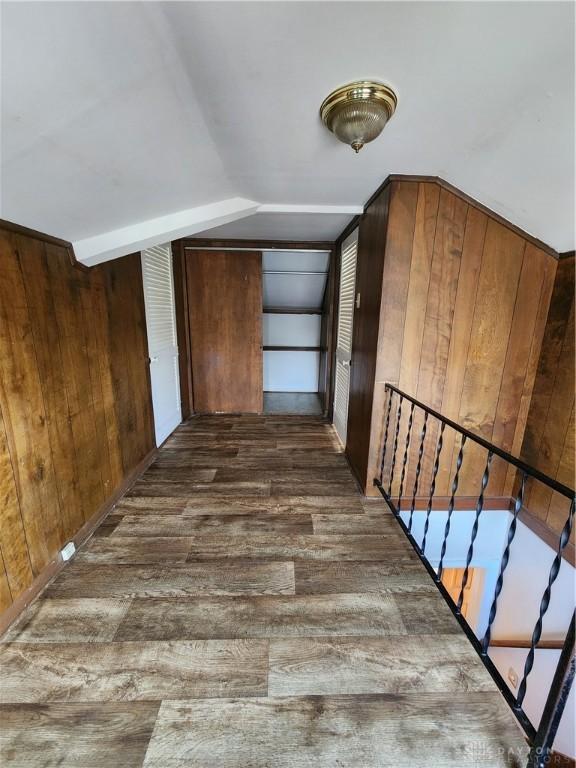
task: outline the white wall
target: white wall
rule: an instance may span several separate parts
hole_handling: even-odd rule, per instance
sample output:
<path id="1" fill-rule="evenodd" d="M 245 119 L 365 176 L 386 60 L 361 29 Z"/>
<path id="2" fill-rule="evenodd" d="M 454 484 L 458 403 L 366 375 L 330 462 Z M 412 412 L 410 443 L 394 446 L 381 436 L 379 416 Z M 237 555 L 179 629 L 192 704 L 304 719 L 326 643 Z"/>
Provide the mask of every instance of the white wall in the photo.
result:
<path id="1" fill-rule="evenodd" d="M 498 612 L 493 626 L 492 637 L 496 639 L 517 638 L 530 638 L 537 620 L 540 602 L 548 581 L 548 576 L 555 554 L 553 550 L 523 524 L 519 523 L 514 541 L 511 548 L 510 560 L 506 571 L 503 589 L 498 602 Z M 576 570 L 563 559 L 556 581 L 552 587 L 550 603 L 544 619 L 542 638 L 547 639 L 563 639 L 570 621 L 576 600 Z M 559 656 L 561 651 L 537 650 L 533 669 L 529 676 L 524 709 L 534 724 L 538 724 Z M 556 738 L 555 749 L 576 759 L 575 728 L 576 710 L 573 688 Z M 508 682 L 508 670 L 512 667 L 521 679 L 528 650 L 521 649 L 492 648 L 490 655 L 504 679 Z M 515 689 L 508 683 L 514 693 Z"/>
<path id="2" fill-rule="evenodd" d="M 264 307 L 316 309 L 321 307 L 328 273 L 314 274 L 288 274 L 269 274 L 263 273 L 263 297 Z"/>
<path id="3" fill-rule="evenodd" d="M 287 352 L 277 351 L 264 351 L 263 355 L 264 387 L 264 392 L 318 392 L 319 352 L 313 352 L 291 351 Z"/>
<path id="4" fill-rule="evenodd" d="M 266 307 L 284 307 L 302 310 L 311 309 L 321 310 L 330 256 L 329 252 L 265 251 L 263 255 L 263 346 L 319 347 L 321 336 L 321 314 L 267 313 Z M 314 351 L 291 351 L 264 351 L 263 359 L 264 379 L 264 392 L 318 392 L 320 354 Z"/>
<path id="5" fill-rule="evenodd" d="M 263 346 L 320 346 L 321 315 L 281 314 L 271 314 L 264 312 L 263 317 Z"/>
<path id="6" fill-rule="evenodd" d="M 510 516 L 507 511 L 485 511 L 481 516 L 476 539 L 471 566 L 483 570 L 483 592 L 467 618 L 470 625 L 478 637 L 482 637 L 486 629 L 490 607 L 495 587 L 509 523 Z M 459 511 L 453 512 L 444 563 L 445 568 L 461 568 L 465 566 L 475 515 L 474 511 Z M 430 516 L 425 552 L 431 564 L 436 568 L 439 563 L 447 516 L 447 511 L 433 511 Z M 415 511 L 413 519 L 412 534 L 421 546 L 426 515 L 426 511 Z M 402 512 L 402 517 L 407 524 L 409 514 Z"/>
<path id="7" fill-rule="evenodd" d="M 274 250 L 274 251 L 262 251 L 262 266 L 264 271 L 307 271 L 328 272 L 330 255 L 329 251 L 288 251 Z M 299 237 L 303 236 L 299 233 Z"/>
<path id="8" fill-rule="evenodd" d="M 503 588 L 499 601 L 499 610 L 493 626 L 493 638 L 529 637 L 532 633 L 537 617 L 541 598 L 547 584 L 548 576 L 555 552 L 528 528 L 519 522 L 511 551 Z M 552 588 L 550 604 L 544 621 L 543 636 L 552 639 L 564 636 L 574 609 L 575 599 L 575 569 L 563 559 L 557 579 Z"/>
<path id="9" fill-rule="evenodd" d="M 516 534 L 512 544 L 491 636 L 493 640 L 530 639 L 537 619 L 540 602 L 548 581 L 548 576 L 555 552 L 523 523 L 518 521 Z M 483 569 L 483 592 L 468 619 L 478 638 L 484 635 L 512 515 L 507 511 L 484 511 L 481 516 L 471 566 Z M 550 604 L 544 620 L 542 638 L 547 639 L 564 639 L 576 601 L 576 570 L 563 559 L 557 579 L 552 588 Z M 537 728 L 548 693 L 560 651 L 537 650 L 533 671 L 529 675 L 524 710 Z M 444 567 L 464 567 L 475 513 L 471 511 L 457 511 L 453 513 L 444 563 Z M 508 672 L 511 666 L 521 680 L 527 649 L 491 648 L 489 654 L 513 693 L 517 692 L 508 681 Z M 559 729 L 554 748 L 570 757 L 576 757 L 574 728 L 575 714 L 575 695 L 573 689 Z M 438 566 L 447 516 L 447 512 L 435 511 L 431 513 L 426 546 L 426 554 L 433 567 Z M 426 512 L 416 511 L 413 518 L 412 533 L 417 542 L 421 545 Z M 402 512 L 402 518 L 408 523 L 409 513 Z"/>
<path id="10" fill-rule="evenodd" d="M 560 654 L 560 650 L 538 649 L 536 653 L 533 667 L 529 677 L 523 708 L 531 721 L 536 727 L 539 722 Z M 573 685 L 554 743 L 554 749 L 569 757 L 576 758 L 576 748 L 574 726 L 576 719 L 576 701 Z M 511 667 L 521 679 L 525 661 L 528 653 L 528 649 L 496 648 L 490 648 L 489 655 L 514 694 L 518 693 L 508 681 L 508 672 Z"/>

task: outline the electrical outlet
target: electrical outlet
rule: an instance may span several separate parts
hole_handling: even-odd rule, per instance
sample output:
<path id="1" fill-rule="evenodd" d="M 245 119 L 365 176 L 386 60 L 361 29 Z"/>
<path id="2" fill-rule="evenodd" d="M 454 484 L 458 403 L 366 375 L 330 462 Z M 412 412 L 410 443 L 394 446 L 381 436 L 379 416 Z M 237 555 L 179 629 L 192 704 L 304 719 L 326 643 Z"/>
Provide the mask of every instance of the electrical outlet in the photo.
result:
<path id="1" fill-rule="evenodd" d="M 516 671 L 511 667 L 510 667 L 508 671 L 508 679 L 515 690 L 518 686 L 518 675 Z"/>
<path id="2" fill-rule="evenodd" d="M 63 561 L 69 561 L 75 553 L 76 549 L 74 542 L 68 542 L 62 549 L 60 552 L 61 557 Z"/>

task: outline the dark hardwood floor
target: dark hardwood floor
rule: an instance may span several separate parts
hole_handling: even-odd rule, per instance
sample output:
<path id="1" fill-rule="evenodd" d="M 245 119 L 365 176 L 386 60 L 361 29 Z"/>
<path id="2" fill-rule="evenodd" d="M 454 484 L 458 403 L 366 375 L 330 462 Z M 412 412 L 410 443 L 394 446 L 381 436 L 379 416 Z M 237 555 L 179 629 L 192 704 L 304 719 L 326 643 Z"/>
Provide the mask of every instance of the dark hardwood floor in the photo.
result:
<path id="1" fill-rule="evenodd" d="M 523 766 L 527 751 L 515 720 L 383 502 L 365 500 L 359 493 L 330 425 L 315 416 L 197 417 L 179 428 L 162 448 L 159 457 L 62 572 L 3 639 L 0 648 L 0 765 L 5 768 L 46 766 L 132 768 L 447 768 Z"/>

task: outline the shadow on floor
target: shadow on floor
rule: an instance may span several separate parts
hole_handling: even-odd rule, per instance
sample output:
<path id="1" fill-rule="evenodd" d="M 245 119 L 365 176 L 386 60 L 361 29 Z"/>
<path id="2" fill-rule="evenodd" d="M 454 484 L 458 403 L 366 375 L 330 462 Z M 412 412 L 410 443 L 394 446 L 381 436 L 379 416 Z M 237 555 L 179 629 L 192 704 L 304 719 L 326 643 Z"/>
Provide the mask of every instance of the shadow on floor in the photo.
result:
<path id="1" fill-rule="evenodd" d="M 285 392 L 264 392 L 264 414 L 288 414 L 311 415 L 323 415 L 323 407 L 319 395 L 315 393 Z"/>

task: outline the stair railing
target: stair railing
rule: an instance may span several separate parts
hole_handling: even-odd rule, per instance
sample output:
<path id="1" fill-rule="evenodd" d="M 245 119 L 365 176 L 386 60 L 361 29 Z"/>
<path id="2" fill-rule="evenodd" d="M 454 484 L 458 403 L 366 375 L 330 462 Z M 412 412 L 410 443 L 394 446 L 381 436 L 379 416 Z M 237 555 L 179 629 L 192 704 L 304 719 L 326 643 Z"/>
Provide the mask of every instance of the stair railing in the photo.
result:
<path id="1" fill-rule="evenodd" d="M 575 494 L 573 490 L 451 420 L 392 385 L 387 384 L 383 424 L 383 436 L 378 476 L 374 481 L 408 539 L 524 730 L 530 746 L 528 768 L 545 768 L 550 762 L 553 744 L 575 675 L 575 617 L 573 613 L 539 724 L 535 727 L 523 708 L 529 681 L 552 592 L 574 524 Z M 538 616 L 528 646 L 528 652 L 516 696 L 510 689 L 489 655 L 491 634 L 517 529 L 518 518 L 522 519 L 527 489 L 536 482 L 567 500 L 567 517 L 557 541 L 555 555 L 540 602 Z M 499 477 L 509 477 L 511 518 L 485 631 L 481 639 L 477 637 L 462 613 L 466 587 L 469 582 L 479 526 L 484 511 L 494 458 L 504 462 L 505 474 L 501 471 Z M 458 597 L 454 600 L 442 582 L 446 554 L 461 482 L 462 469 L 471 443 L 479 447 L 486 455 L 477 481 L 477 494 L 473 503 L 475 511 Z M 432 513 L 440 501 L 447 514 L 438 566 L 432 564 L 426 555 Z M 448 474 L 450 496 L 439 498 L 436 492 L 440 466 Z M 418 506 L 425 510 L 423 537 L 418 542 L 415 537 L 414 516 Z M 442 454 L 449 430 L 453 432 L 457 453 L 452 473 L 452 457 Z M 422 422 L 417 435 L 413 436 L 414 426 L 418 420 Z M 425 496 L 418 495 L 426 485 Z M 411 492 L 406 485 L 409 478 L 411 482 Z"/>

